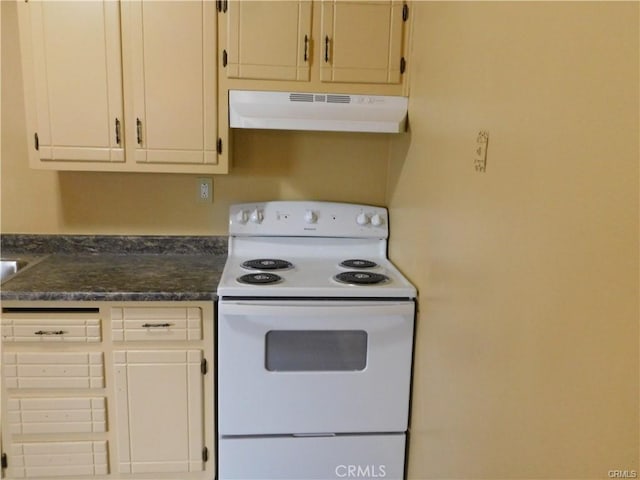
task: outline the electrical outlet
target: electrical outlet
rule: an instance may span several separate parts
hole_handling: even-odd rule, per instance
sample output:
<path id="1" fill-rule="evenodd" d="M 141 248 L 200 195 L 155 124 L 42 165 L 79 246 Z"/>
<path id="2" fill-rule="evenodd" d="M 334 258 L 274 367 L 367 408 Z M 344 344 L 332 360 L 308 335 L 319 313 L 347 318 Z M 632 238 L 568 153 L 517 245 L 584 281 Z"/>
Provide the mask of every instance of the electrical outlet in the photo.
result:
<path id="1" fill-rule="evenodd" d="M 197 187 L 197 198 L 198 202 L 207 203 L 212 201 L 213 188 L 212 183 L 212 178 L 207 178 L 201 177 L 203 178 L 198 178 Z"/>

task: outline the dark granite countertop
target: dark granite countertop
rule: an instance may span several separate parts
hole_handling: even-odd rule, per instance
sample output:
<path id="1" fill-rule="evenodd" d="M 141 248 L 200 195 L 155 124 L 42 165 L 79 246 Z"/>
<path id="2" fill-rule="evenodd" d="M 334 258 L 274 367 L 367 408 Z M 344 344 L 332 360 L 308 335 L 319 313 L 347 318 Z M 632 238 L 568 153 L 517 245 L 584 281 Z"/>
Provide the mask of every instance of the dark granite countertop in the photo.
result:
<path id="1" fill-rule="evenodd" d="M 201 241 L 195 248 L 192 243 L 185 247 L 184 242 L 168 241 L 157 236 L 151 241 L 144 237 L 110 237 L 108 244 L 93 241 L 94 237 L 73 237 L 73 242 L 67 242 L 56 236 L 54 241 L 46 243 L 53 249 L 64 253 L 50 252 L 50 248 L 42 248 L 40 240 L 31 242 L 2 240 L 2 255 L 28 255 L 33 261 L 29 266 L 0 286 L 0 296 L 1 300 L 40 301 L 45 300 L 68 301 L 164 301 L 215 300 L 217 287 L 226 258 L 226 239 L 217 237 L 214 243 Z"/>

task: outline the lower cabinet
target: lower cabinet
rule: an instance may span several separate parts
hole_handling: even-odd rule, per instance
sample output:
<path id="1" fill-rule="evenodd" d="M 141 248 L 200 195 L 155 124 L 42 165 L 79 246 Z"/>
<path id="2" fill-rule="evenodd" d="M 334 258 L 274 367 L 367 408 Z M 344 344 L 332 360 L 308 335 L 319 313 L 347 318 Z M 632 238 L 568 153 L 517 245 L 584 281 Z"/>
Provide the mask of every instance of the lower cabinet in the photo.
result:
<path id="1" fill-rule="evenodd" d="M 204 470 L 203 450 L 204 446 L 203 385 L 201 367 L 203 356 L 202 350 L 160 350 L 146 351 L 130 350 L 126 351 L 115 351 L 113 355 L 115 371 L 117 433 L 119 462 L 117 471 L 124 473 L 192 472 Z"/>
<path id="2" fill-rule="evenodd" d="M 126 479 L 209 480 L 215 477 L 213 349 L 214 345 L 213 302 L 3 302 L 0 322 L 2 343 L 1 412 L 1 449 L 3 456 L 2 478 Z"/>

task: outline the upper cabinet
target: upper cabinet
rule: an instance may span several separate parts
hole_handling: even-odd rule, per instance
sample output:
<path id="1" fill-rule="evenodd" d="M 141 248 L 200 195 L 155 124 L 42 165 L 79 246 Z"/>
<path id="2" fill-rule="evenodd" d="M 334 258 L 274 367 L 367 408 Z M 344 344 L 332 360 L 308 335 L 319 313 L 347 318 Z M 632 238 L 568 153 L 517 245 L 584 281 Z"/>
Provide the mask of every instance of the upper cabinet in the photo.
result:
<path id="1" fill-rule="evenodd" d="M 20 2 L 22 59 L 25 76 L 25 91 L 29 106 L 27 110 L 34 129 L 30 132 L 32 146 L 43 160 L 60 160 L 92 162 L 124 162 L 122 71 L 119 4 L 110 2 L 32 2 Z"/>
<path id="2" fill-rule="evenodd" d="M 399 84 L 402 80 L 401 74 L 405 68 L 405 60 L 402 55 L 403 49 L 403 10 L 409 8 L 400 1 L 346 1 L 334 0 L 322 2 L 321 21 L 321 30 L 320 81 L 326 82 L 379 83 Z"/>
<path id="3" fill-rule="evenodd" d="M 409 10 L 407 3 L 400 0 L 290 0 L 277 2 L 263 1 L 219 1 L 220 17 L 221 81 L 227 88 L 296 91 L 341 91 L 345 93 L 407 94 L 405 76 Z"/>
<path id="4" fill-rule="evenodd" d="M 135 161 L 152 164 L 167 164 L 178 163 L 196 165 L 212 165 L 216 163 L 217 117 L 216 96 L 216 18 L 215 3 L 208 1 L 123 1 L 123 18 L 128 19 L 126 26 L 130 28 L 127 46 L 129 55 L 132 90 L 131 101 L 133 110 L 126 133 L 135 140 Z"/>
<path id="5" fill-rule="evenodd" d="M 216 7 L 214 2 L 203 0 L 175 1 L 62 1 L 51 2 L 33 0 L 19 3 L 19 17 L 27 115 L 32 167 L 66 170 L 138 171 L 143 172 L 226 173 L 228 168 L 227 154 L 222 152 L 218 123 L 216 68 L 217 42 Z"/>
<path id="6" fill-rule="evenodd" d="M 226 48 L 223 53 L 223 63 L 228 78 L 267 79 L 305 81 L 309 80 L 311 52 L 311 32 L 312 6 L 309 0 L 301 1 L 232 1 L 226 4 L 228 9 L 224 13 L 228 23 Z"/>

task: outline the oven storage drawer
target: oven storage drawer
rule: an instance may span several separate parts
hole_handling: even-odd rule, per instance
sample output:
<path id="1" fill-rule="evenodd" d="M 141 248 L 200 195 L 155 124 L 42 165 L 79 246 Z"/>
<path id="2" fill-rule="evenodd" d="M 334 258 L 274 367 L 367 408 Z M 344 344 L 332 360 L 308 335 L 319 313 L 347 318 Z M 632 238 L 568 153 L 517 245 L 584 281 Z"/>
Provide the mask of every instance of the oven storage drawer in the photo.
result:
<path id="1" fill-rule="evenodd" d="M 347 478 L 398 480 L 403 478 L 405 451 L 405 434 L 390 434 L 388 435 L 353 435 L 318 437 L 257 437 L 222 438 L 220 442 L 220 453 L 219 476 L 220 480 L 268 479 L 273 480 L 323 480 Z"/>
<path id="2" fill-rule="evenodd" d="M 219 305 L 218 340 L 219 390 L 219 433 L 223 435 L 298 434 L 305 433 L 401 432 L 407 429 L 414 314 L 414 302 L 407 301 L 283 301 L 276 302 L 222 301 Z"/>

